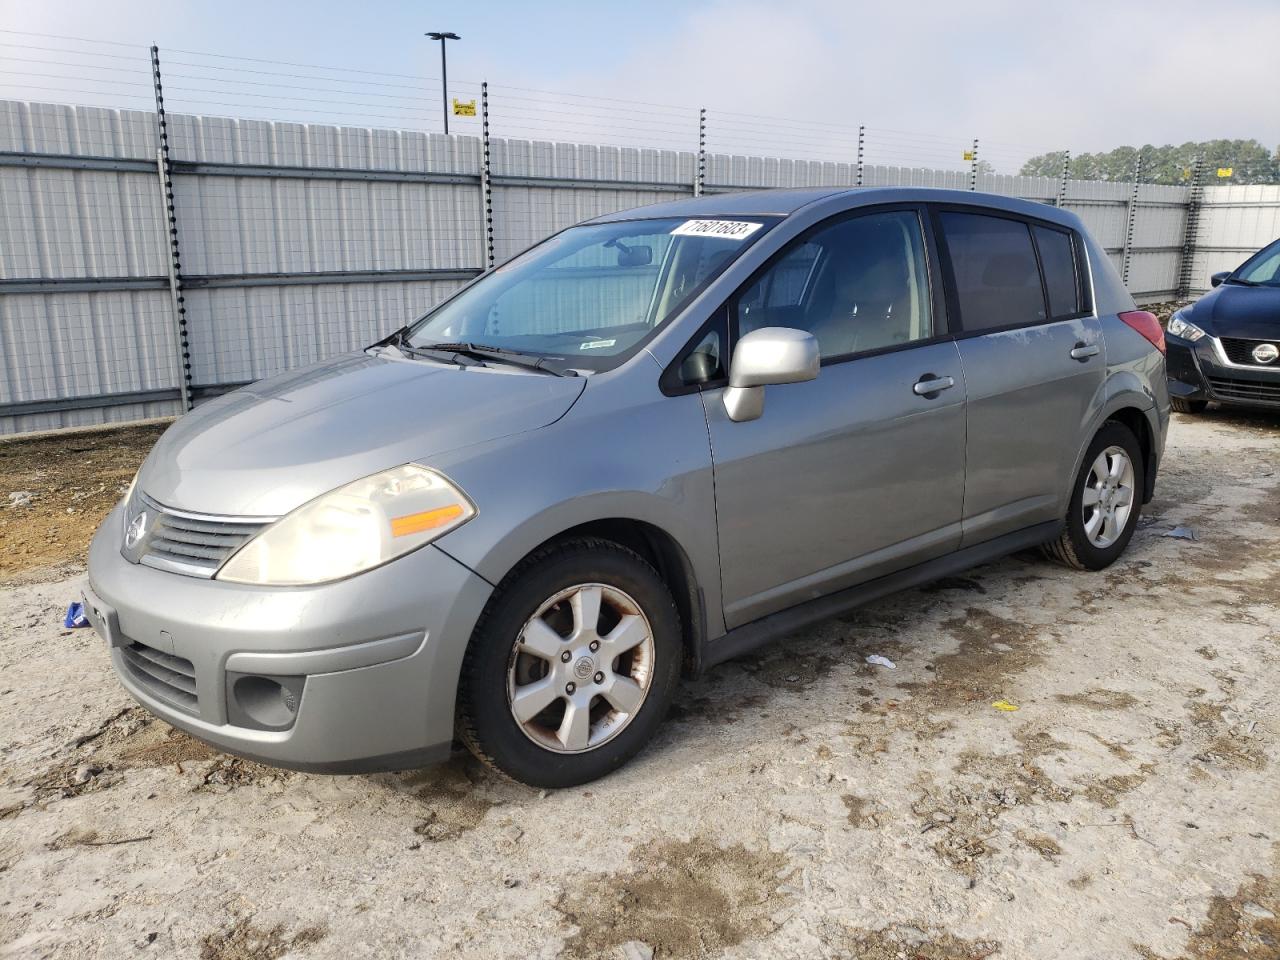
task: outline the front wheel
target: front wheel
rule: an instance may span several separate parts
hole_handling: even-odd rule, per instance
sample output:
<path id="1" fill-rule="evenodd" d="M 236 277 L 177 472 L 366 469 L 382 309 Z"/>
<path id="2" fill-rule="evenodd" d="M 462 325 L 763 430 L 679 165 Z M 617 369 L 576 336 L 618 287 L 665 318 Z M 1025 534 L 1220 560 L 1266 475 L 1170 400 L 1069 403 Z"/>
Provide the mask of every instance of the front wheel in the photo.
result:
<path id="1" fill-rule="evenodd" d="M 500 584 L 477 626 L 465 657 L 459 695 L 459 732 L 464 742 L 480 760 L 514 779 L 536 787 L 568 787 L 591 781 L 621 766 L 645 745 L 662 721 L 677 686 L 682 649 L 679 618 L 671 593 L 654 568 L 636 553 L 611 542 L 585 538 L 543 548 L 524 560 Z"/>
<path id="2" fill-rule="evenodd" d="M 1045 553 L 1052 559 L 1076 569 L 1100 570 L 1114 562 L 1128 545 L 1138 521 L 1144 484 L 1144 467 L 1140 447 L 1132 431 L 1121 423 L 1109 421 L 1101 428 L 1088 449 L 1072 491 L 1064 530 L 1057 539 L 1045 545 Z"/>

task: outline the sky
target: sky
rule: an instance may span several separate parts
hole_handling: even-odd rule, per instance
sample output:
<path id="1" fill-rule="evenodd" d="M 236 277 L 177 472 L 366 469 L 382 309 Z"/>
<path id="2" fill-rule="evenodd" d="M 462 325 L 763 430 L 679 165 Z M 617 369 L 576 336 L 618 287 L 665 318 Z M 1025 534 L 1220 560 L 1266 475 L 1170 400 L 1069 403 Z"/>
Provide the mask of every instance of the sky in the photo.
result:
<path id="1" fill-rule="evenodd" d="M 696 148 L 699 107 L 708 107 L 708 139 L 711 149 L 849 160 L 856 151 L 857 127 L 866 125 L 868 161 L 958 166 L 973 137 L 980 138 L 980 154 L 1004 170 L 1033 153 L 1220 138 L 1256 138 L 1274 149 L 1279 144 L 1280 1 L 1260 0 L 1130 2 L 969 0 L 864 3 L 859 0 L 646 0 L 642 2 L 350 2 L 278 0 L 191 2 L 148 0 L 0 0 L 0 97 L 147 106 L 146 43 L 160 45 L 171 109 L 218 114 L 439 129 L 439 45 L 422 36 L 428 30 L 452 30 L 463 38 L 449 46 L 450 93 L 465 100 L 475 96 L 482 78 L 491 83 L 494 134 L 582 140 L 618 138 L 686 149 Z M 476 132 L 477 121 L 455 118 L 453 132 Z"/>

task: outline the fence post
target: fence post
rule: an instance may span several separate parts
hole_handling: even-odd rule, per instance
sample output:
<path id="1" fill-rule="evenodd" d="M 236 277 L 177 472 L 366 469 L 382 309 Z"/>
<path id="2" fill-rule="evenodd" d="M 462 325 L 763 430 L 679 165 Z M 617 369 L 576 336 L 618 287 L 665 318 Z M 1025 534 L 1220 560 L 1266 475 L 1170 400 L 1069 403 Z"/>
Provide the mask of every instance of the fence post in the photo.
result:
<path id="1" fill-rule="evenodd" d="M 483 268 L 486 272 L 494 268 L 495 262 L 490 137 L 489 105 L 487 81 L 483 81 L 481 87 L 482 137 L 481 182 L 483 225 L 482 239 L 484 264 Z"/>
<path id="2" fill-rule="evenodd" d="M 157 168 L 166 222 L 169 253 L 168 262 L 168 276 L 179 363 L 179 387 L 182 412 L 189 412 L 193 407 L 191 395 L 192 369 L 183 283 L 182 282 L 180 252 L 166 115 L 164 103 L 158 46 L 153 44 L 150 48 L 158 137 Z"/>
<path id="3" fill-rule="evenodd" d="M 973 141 L 971 156 L 971 170 L 969 191 L 976 191 L 977 186 L 979 155 L 979 141 L 977 137 Z"/>
<path id="4" fill-rule="evenodd" d="M 857 160 L 855 186 L 860 187 L 864 185 L 864 158 L 865 136 L 865 125 L 860 125 L 858 133 Z"/>
<path id="5" fill-rule="evenodd" d="M 1203 196 L 1202 173 L 1204 164 L 1202 157 L 1197 157 L 1192 165 L 1190 190 L 1188 196 L 1177 288 L 1175 295 L 1175 299 L 1186 299 L 1190 298 L 1193 276 L 1195 247 L 1198 237 L 1198 226 Z"/>
<path id="6" fill-rule="evenodd" d="M 694 197 L 699 197 L 703 195 L 705 188 L 706 158 L 706 118 L 707 112 L 705 107 L 700 108 L 699 119 L 698 151 L 696 165 L 696 172 L 693 193 Z"/>
<path id="7" fill-rule="evenodd" d="M 1065 206 L 1070 164 L 1070 154 L 1069 150 L 1063 150 L 1063 162 L 1059 188 L 1057 196 L 1055 200 L 1055 206 L 1059 208 Z"/>
<path id="8" fill-rule="evenodd" d="M 1139 150 L 1135 164 L 1133 188 L 1128 202 L 1126 235 L 1123 248 L 1121 278 L 1127 288 L 1130 277 L 1130 271 L 1138 205 L 1138 199 L 1143 157 Z"/>

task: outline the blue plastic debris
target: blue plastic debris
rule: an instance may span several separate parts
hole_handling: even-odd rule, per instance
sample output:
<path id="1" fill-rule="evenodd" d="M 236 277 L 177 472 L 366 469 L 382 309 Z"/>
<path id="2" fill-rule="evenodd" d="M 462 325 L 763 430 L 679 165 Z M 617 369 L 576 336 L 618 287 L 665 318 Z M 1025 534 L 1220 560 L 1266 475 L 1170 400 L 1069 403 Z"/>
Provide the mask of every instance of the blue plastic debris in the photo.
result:
<path id="1" fill-rule="evenodd" d="M 64 621 L 64 626 L 70 629 L 86 627 L 90 625 L 90 622 L 84 611 L 83 606 L 80 602 L 73 602 L 68 606 Z"/>

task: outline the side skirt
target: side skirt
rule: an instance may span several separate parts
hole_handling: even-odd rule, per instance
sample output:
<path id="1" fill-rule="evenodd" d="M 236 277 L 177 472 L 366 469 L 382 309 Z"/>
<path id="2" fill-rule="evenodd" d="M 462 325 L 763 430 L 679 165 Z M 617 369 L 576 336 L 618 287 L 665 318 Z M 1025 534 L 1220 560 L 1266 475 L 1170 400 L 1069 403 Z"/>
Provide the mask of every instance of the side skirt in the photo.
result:
<path id="1" fill-rule="evenodd" d="M 702 642 L 700 665 L 703 670 L 747 653 L 807 626 L 833 617 L 891 594 L 965 571 L 970 568 L 1043 543 L 1056 537 L 1063 528 L 1063 521 L 1049 521 L 993 539 L 917 565 L 772 614 L 732 629 L 716 639 Z"/>

